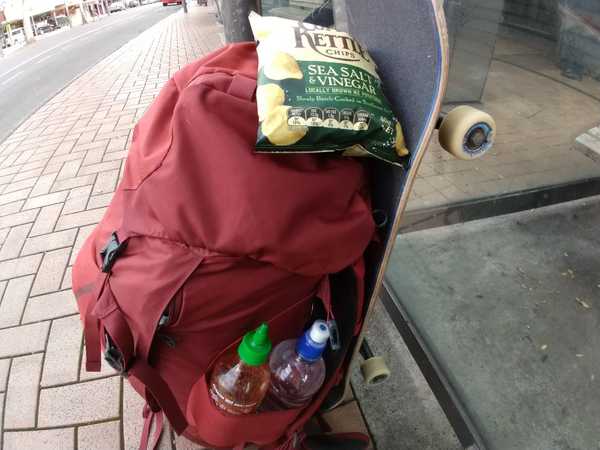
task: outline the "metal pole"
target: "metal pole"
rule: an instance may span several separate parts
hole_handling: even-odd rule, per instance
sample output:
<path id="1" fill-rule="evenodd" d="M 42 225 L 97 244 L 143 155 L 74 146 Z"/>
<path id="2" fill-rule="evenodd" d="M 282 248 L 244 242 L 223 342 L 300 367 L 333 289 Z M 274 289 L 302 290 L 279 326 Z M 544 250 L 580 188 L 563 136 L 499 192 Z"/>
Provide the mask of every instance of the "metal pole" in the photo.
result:
<path id="1" fill-rule="evenodd" d="M 187 0 L 182 0 L 183 10 L 186 15 L 188 13 Z"/>
<path id="2" fill-rule="evenodd" d="M 221 24 L 223 23 L 222 14 L 220 6 L 220 0 L 214 0 L 216 6 L 217 12 L 217 21 Z"/>
<path id="3" fill-rule="evenodd" d="M 253 37 L 248 19 L 248 16 L 251 10 L 255 10 L 257 9 L 255 1 L 249 0 L 225 0 L 221 6 L 226 40 L 228 43 L 244 41 L 252 41 Z"/>

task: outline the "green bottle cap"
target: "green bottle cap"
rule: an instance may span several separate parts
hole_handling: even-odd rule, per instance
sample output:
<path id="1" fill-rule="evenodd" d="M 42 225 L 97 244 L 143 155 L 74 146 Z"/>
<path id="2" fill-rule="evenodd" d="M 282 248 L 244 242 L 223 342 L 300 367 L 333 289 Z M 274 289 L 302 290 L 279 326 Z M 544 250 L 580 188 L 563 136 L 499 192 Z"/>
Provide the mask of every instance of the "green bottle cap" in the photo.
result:
<path id="1" fill-rule="evenodd" d="M 271 349 L 271 343 L 268 336 L 268 324 L 263 323 L 255 330 L 245 334 L 238 348 L 238 354 L 243 362 L 252 366 L 257 366 L 261 365 L 266 361 Z"/>

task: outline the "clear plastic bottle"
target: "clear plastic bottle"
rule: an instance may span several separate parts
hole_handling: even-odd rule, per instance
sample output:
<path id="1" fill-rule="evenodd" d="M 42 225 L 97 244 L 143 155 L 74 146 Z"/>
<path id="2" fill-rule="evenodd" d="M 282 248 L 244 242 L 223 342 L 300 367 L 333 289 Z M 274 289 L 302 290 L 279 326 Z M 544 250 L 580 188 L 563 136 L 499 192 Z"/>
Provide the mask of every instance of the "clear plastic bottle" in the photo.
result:
<path id="1" fill-rule="evenodd" d="M 282 342 L 275 347 L 270 358 L 269 365 L 271 372 L 271 382 L 266 403 L 267 409 L 281 409 L 301 407 L 308 403 L 322 385 L 325 379 L 326 371 L 325 365 L 322 355 L 329 337 L 329 329 L 326 321 L 318 320 L 298 339 L 291 339 Z"/>
<path id="2" fill-rule="evenodd" d="M 257 410 L 265 396 L 269 386 L 270 374 L 267 359 L 272 346 L 268 336 L 268 326 L 264 323 L 258 328 L 246 334 L 239 346 L 224 354 L 216 361 L 209 384 L 209 393 L 216 406 L 230 414 L 239 415 L 252 413 Z"/>

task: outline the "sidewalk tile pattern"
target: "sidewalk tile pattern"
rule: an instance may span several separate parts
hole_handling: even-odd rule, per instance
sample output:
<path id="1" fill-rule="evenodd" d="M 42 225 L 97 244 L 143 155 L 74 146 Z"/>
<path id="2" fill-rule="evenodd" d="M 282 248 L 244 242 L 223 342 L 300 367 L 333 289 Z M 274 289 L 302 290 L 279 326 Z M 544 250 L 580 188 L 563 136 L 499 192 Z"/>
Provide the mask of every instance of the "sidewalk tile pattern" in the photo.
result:
<path id="1" fill-rule="evenodd" d="M 211 8 L 193 7 L 187 17 L 178 12 L 147 30 L 76 80 L 31 116 L 0 145 L 0 450 L 90 450 L 137 449 L 141 432 L 143 399 L 105 363 L 99 373 L 86 373 L 82 331 L 71 286 L 72 265 L 82 245 L 104 213 L 122 173 L 133 127 L 173 73 L 187 63 L 222 45 L 222 30 L 215 22 L 215 13 Z M 158 446 L 162 450 L 199 450 L 203 448 L 174 433 L 167 423 Z"/>
<path id="2" fill-rule="evenodd" d="M 0 450 L 78 449 L 82 450 L 137 449 L 142 425 L 142 399 L 108 367 L 99 373 L 85 373 L 82 331 L 70 282 L 71 268 L 78 251 L 104 213 L 122 172 L 133 127 L 173 73 L 187 63 L 222 45 L 221 32 L 211 8 L 192 7 L 187 17 L 179 11 L 141 34 L 76 80 L 31 116 L 0 145 Z M 166 450 L 202 448 L 182 438 L 177 438 L 167 426 L 159 448 Z"/>

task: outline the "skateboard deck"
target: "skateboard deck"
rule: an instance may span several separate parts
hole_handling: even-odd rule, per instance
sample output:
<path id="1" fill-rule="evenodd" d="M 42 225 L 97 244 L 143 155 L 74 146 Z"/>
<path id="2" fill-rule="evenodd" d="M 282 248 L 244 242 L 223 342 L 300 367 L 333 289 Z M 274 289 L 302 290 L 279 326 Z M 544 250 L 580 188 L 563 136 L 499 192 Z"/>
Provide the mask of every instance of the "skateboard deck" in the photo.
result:
<path id="1" fill-rule="evenodd" d="M 447 82 L 448 66 L 448 37 L 443 9 L 436 0 L 347 0 L 334 2 L 335 27 L 350 33 L 366 46 L 377 64 L 387 97 L 402 125 L 407 146 L 410 151 L 410 159 L 404 168 L 396 167 L 377 160 L 370 161 L 372 176 L 372 208 L 382 220 L 380 234 L 383 243 L 367 255 L 366 264 L 367 272 L 365 300 L 366 326 L 378 297 L 395 240 L 418 170 L 438 120 Z M 349 378 L 347 373 L 345 387 L 333 392 L 326 405 L 332 408 L 342 400 Z M 355 343 L 353 357 L 357 357 L 364 331 Z"/>

